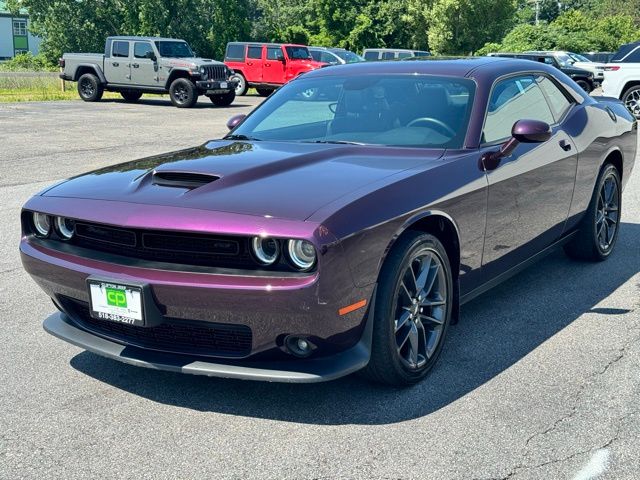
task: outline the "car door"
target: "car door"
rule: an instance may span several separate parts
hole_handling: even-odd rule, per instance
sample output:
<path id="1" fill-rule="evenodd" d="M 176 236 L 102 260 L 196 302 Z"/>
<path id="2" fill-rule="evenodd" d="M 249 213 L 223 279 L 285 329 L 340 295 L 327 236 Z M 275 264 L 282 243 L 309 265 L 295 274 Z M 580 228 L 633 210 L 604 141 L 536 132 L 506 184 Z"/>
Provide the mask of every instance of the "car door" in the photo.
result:
<path id="1" fill-rule="evenodd" d="M 129 41 L 119 40 L 114 40 L 111 45 L 110 57 L 105 60 L 105 75 L 109 83 L 120 84 L 129 84 L 131 80 L 130 43 Z"/>
<path id="2" fill-rule="evenodd" d="M 569 210 L 573 193 L 577 164 L 576 148 L 571 138 L 563 129 L 563 120 L 572 106 L 568 98 L 553 81 L 543 75 L 517 75 L 497 81 L 493 87 L 485 118 L 482 153 L 495 151 L 497 146 L 510 138 L 512 125 L 520 119 L 531 119 L 543 121 L 551 125 L 552 135 L 548 141 L 541 143 L 520 143 L 510 157 L 503 158 L 495 168 L 487 172 L 488 188 L 487 220 L 483 261 L 483 276 L 486 281 L 517 265 L 556 241 L 562 234 Z M 547 94 L 547 90 L 554 95 L 553 99 Z"/>
<path id="3" fill-rule="evenodd" d="M 263 65 L 263 83 L 273 83 L 280 84 L 284 83 L 285 73 L 284 53 L 280 46 L 269 46 L 266 48 L 265 59 Z"/>
<path id="4" fill-rule="evenodd" d="M 247 48 L 245 75 L 248 82 L 255 83 L 262 83 L 263 79 L 263 51 L 264 49 L 262 45 L 248 45 Z"/>
<path id="5" fill-rule="evenodd" d="M 147 86 L 158 86 L 158 73 L 157 75 L 158 66 L 157 61 L 155 61 L 149 56 L 157 56 L 150 42 L 146 41 L 135 41 L 133 47 L 133 59 L 131 63 L 131 83 L 136 85 Z"/>

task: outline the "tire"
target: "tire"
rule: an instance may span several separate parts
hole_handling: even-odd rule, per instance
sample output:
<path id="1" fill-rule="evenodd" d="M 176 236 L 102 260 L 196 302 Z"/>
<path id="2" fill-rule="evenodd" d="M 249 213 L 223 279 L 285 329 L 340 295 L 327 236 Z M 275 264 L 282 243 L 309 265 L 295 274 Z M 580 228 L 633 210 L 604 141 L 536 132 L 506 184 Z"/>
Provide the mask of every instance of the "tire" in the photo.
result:
<path id="1" fill-rule="evenodd" d="M 238 82 L 235 88 L 235 96 L 243 96 L 247 93 L 248 87 L 247 82 L 244 76 L 240 73 L 235 73 L 230 80 Z"/>
<path id="2" fill-rule="evenodd" d="M 224 94 L 209 95 L 210 100 L 217 106 L 221 107 L 228 106 L 235 100 L 236 94 L 234 90 L 232 90 Z"/>
<path id="3" fill-rule="evenodd" d="M 267 97 L 273 93 L 274 91 L 273 89 L 257 88 L 256 90 L 259 95 L 263 97 Z"/>
<path id="4" fill-rule="evenodd" d="M 577 80 L 576 79 L 576 83 L 586 92 L 589 93 L 593 90 L 592 86 L 588 81 L 581 79 Z"/>
<path id="5" fill-rule="evenodd" d="M 197 91 L 195 85 L 189 80 L 185 78 L 177 78 L 171 83 L 169 91 L 171 101 L 173 105 L 179 108 L 191 108 L 197 103 L 198 97 Z"/>
<path id="6" fill-rule="evenodd" d="M 136 91 L 122 91 L 124 92 L 120 92 L 120 94 L 126 102 L 134 103 L 138 101 L 141 97 L 142 96 L 142 92 Z"/>
<path id="7" fill-rule="evenodd" d="M 86 102 L 95 102 L 100 100 L 103 95 L 104 89 L 97 76 L 91 73 L 84 73 L 78 80 L 78 86 L 77 84 L 78 93 L 81 99 Z"/>
<path id="8" fill-rule="evenodd" d="M 449 259 L 442 243 L 434 235 L 413 231 L 409 231 L 399 238 L 385 261 L 378 280 L 373 318 L 372 349 L 370 361 L 362 372 L 368 379 L 391 385 L 405 386 L 414 384 L 424 379 L 432 369 L 440 355 L 452 314 L 453 294 L 453 283 Z M 411 270 L 419 283 L 432 286 L 420 290 L 412 286 Z M 420 292 L 421 301 L 416 299 L 415 290 Z M 415 301 L 410 300 L 411 295 Z"/>
<path id="9" fill-rule="evenodd" d="M 608 258 L 614 247 L 618 237 L 621 208 L 621 188 L 620 175 L 616 167 L 611 164 L 605 164 L 598 177 L 594 191 L 588 208 L 579 226 L 578 232 L 575 237 L 563 248 L 569 257 L 580 260 L 595 261 L 602 261 Z"/>
<path id="10" fill-rule="evenodd" d="M 637 119 L 640 119 L 640 85 L 636 85 L 627 89 L 622 95 L 621 99 L 626 106 Z"/>

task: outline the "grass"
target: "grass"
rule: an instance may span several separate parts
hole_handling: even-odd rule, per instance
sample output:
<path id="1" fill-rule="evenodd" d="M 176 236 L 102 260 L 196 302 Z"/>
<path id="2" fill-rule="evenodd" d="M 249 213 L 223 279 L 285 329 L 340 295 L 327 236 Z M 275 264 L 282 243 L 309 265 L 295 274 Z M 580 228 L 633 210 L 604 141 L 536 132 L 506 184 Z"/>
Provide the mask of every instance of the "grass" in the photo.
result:
<path id="1" fill-rule="evenodd" d="M 76 84 L 72 82 L 65 82 L 65 90 L 63 93 L 60 79 L 53 75 L 51 76 L 37 76 L 33 77 L 13 76 L 0 76 L 0 103 L 7 102 L 42 101 L 57 100 L 70 100 L 79 98 L 76 88 Z M 104 98 L 120 98 L 120 95 L 116 93 L 105 92 Z"/>

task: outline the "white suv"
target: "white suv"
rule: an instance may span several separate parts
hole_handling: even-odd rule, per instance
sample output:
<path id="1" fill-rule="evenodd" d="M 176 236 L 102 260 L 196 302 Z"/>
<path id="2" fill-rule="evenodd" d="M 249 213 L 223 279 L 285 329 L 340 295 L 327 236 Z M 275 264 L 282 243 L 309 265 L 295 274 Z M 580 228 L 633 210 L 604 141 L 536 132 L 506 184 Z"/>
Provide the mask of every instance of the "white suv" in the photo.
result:
<path id="1" fill-rule="evenodd" d="M 640 119 L 640 42 L 633 43 L 622 45 L 605 68 L 605 76 L 603 84 L 603 95 L 621 99 L 633 114 Z"/>

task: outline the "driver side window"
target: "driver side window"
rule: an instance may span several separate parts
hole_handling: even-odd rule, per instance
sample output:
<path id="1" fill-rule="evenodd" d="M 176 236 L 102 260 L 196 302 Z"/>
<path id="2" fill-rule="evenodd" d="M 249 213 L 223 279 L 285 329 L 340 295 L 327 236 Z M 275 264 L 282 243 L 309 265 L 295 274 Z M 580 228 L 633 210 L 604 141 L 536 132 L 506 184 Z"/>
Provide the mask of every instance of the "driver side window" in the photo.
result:
<path id="1" fill-rule="evenodd" d="M 489 102 L 483 132 L 483 143 L 494 143 L 508 139 L 511 135 L 511 130 L 514 123 L 522 119 L 530 119 L 542 121 L 550 124 L 554 124 L 554 118 L 545 98 L 533 76 L 528 75 L 509 78 L 498 82 L 494 87 Z"/>

